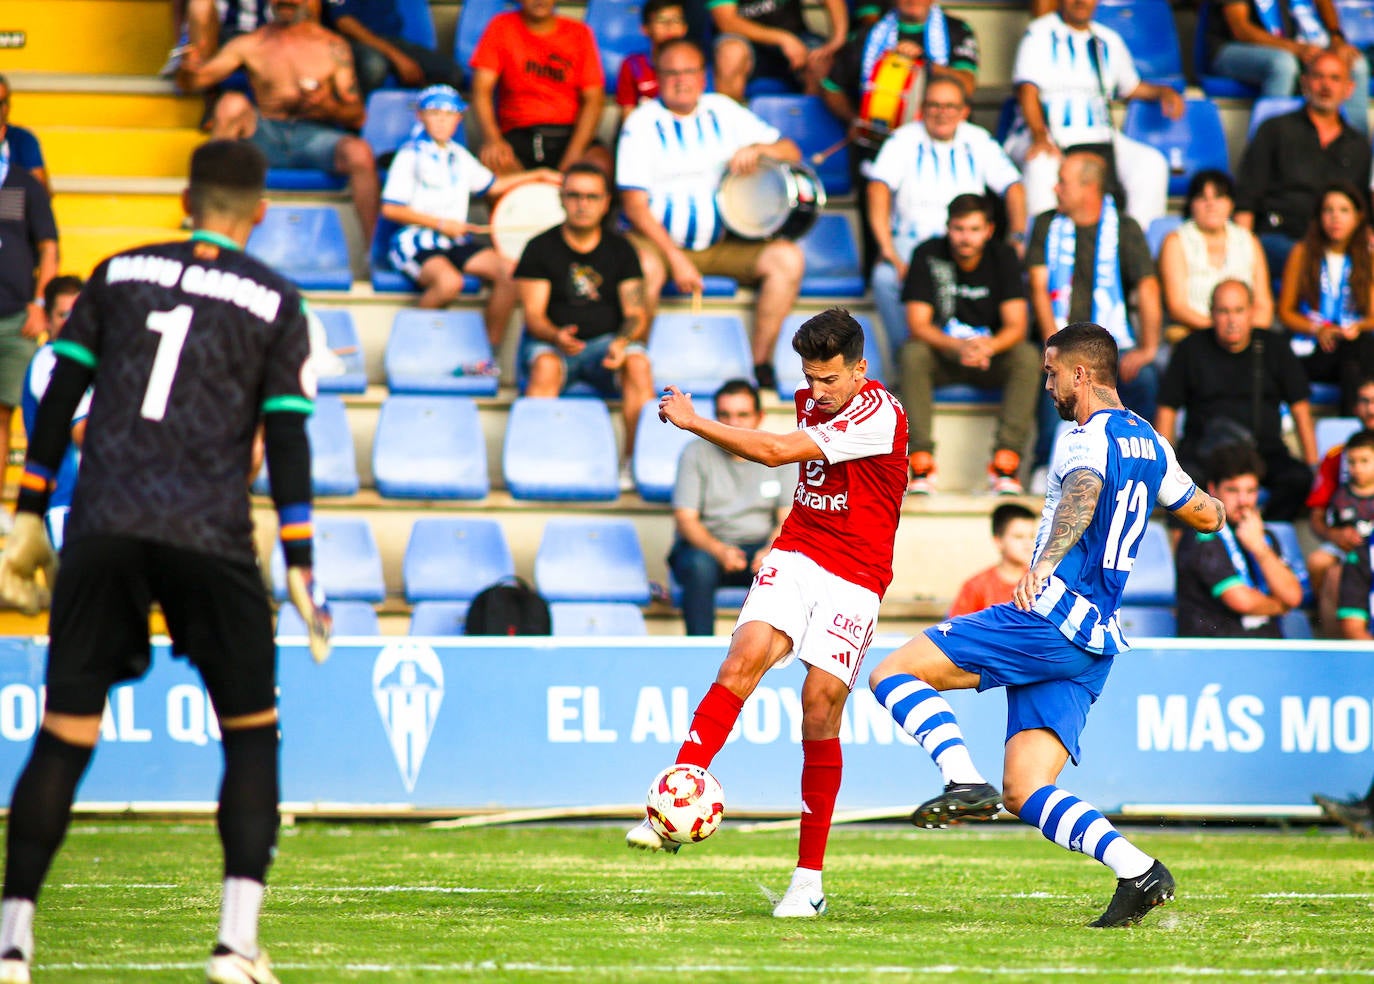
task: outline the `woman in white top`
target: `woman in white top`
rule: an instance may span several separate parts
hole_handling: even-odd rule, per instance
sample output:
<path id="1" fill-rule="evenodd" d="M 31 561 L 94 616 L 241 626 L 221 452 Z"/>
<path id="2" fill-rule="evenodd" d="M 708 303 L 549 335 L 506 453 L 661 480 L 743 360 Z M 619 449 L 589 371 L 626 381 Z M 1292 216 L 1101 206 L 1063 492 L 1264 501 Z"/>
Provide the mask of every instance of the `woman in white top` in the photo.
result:
<path id="1" fill-rule="evenodd" d="M 1174 343 L 1191 331 L 1209 329 L 1213 323 L 1210 314 L 1212 292 L 1221 281 L 1238 280 L 1250 286 L 1254 296 L 1254 327 L 1264 328 L 1273 324 L 1274 306 L 1270 275 L 1265 255 L 1255 234 L 1231 221 L 1235 206 L 1233 180 L 1225 173 L 1218 170 L 1199 171 L 1189 184 L 1184 205 L 1185 222 L 1163 240 L 1158 263 L 1169 324 L 1168 340 Z"/>
<path id="2" fill-rule="evenodd" d="M 1329 184 L 1318 200 L 1316 210 L 1305 237 L 1292 250 L 1285 266 L 1278 307 L 1279 320 L 1288 329 L 1294 354 L 1298 355 L 1312 382 L 1340 382 L 1342 413 L 1353 414 L 1355 394 L 1360 378 L 1374 369 L 1374 251 L 1371 247 L 1367 205 L 1362 191 L 1347 182 Z"/>

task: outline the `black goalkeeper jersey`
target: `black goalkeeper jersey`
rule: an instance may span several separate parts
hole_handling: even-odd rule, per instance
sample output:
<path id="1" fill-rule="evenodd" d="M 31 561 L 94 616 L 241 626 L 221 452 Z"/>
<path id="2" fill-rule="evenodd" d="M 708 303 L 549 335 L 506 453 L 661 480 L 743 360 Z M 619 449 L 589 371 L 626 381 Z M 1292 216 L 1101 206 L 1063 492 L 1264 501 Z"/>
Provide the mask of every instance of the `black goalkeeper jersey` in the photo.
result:
<path id="1" fill-rule="evenodd" d="M 55 347 L 58 353 L 95 369 L 80 471 L 66 533 L 68 543 L 93 533 L 132 536 L 250 562 L 255 558 L 247 485 L 254 431 L 262 414 L 277 411 L 310 414 L 316 389 L 308 363 L 309 339 L 300 295 L 292 283 L 216 234 L 198 233 L 189 241 L 147 246 L 116 255 L 101 263 L 81 294 Z"/>

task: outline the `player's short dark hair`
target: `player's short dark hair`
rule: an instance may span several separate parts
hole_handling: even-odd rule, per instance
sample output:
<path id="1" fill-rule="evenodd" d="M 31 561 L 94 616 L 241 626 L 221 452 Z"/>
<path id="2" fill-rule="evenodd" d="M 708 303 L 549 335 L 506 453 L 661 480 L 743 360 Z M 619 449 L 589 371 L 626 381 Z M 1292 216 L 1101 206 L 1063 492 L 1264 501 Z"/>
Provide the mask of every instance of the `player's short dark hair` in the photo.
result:
<path id="1" fill-rule="evenodd" d="M 267 169 L 267 158 L 257 146 L 247 141 L 233 140 L 212 140 L 202 144 L 193 151 L 190 162 L 189 203 L 193 216 L 215 213 L 247 217 L 262 197 Z"/>
<path id="2" fill-rule="evenodd" d="M 992 206 L 986 196 L 973 193 L 966 193 L 956 196 L 948 205 L 948 221 L 952 221 L 974 213 L 982 213 L 989 222 L 995 221 Z"/>
<path id="3" fill-rule="evenodd" d="M 717 391 L 713 400 L 713 405 L 719 413 L 719 402 L 722 397 L 742 394 L 750 396 L 753 402 L 755 412 L 762 412 L 762 402 L 759 389 L 750 380 L 736 377 L 726 381 Z"/>
<path id="4" fill-rule="evenodd" d="M 654 57 L 655 68 L 666 57 L 668 53 L 681 47 L 689 48 L 697 54 L 704 68 L 706 61 L 706 56 L 702 46 L 689 37 L 680 37 L 668 41 L 664 43 Z"/>
<path id="5" fill-rule="evenodd" d="M 1374 449 L 1374 429 L 1361 429 L 1350 436 L 1345 442 L 1344 449 L 1348 451 L 1359 448 Z"/>
<path id="6" fill-rule="evenodd" d="M 994 537 L 1002 537 L 1010 523 L 1015 520 L 1035 520 L 1035 515 L 1028 507 L 1015 503 L 1005 503 L 995 508 L 991 515 L 992 533 Z"/>
<path id="7" fill-rule="evenodd" d="M 80 277 L 73 275 L 60 275 L 52 278 L 45 286 L 43 297 L 45 305 L 47 311 L 51 312 L 55 306 L 58 297 L 74 294 L 79 294 L 84 286 L 84 282 Z"/>
<path id="8" fill-rule="evenodd" d="M 1244 442 L 1234 442 L 1221 445 L 1211 452 L 1206 461 L 1205 468 L 1208 484 L 1215 485 L 1246 475 L 1253 475 L 1259 480 L 1263 480 L 1265 473 L 1265 465 L 1257 450 L 1251 444 Z"/>
<path id="9" fill-rule="evenodd" d="M 792 340 L 792 347 L 805 361 L 818 362 L 827 362 L 841 355 L 846 366 L 853 366 L 862 358 L 864 350 L 864 335 L 862 326 L 845 310 L 840 308 L 830 308 L 810 318 L 798 328 Z"/>
<path id="10" fill-rule="evenodd" d="M 685 0 L 646 0 L 641 9 L 641 24 L 647 27 L 655 16 L 666 9 L 677 8 L 685 14 Z"/>
<path id="11" fill-rule="evenodd" d="M 1075 322 L 1054 333 L 1045 343 L 1046 348 L 1057 348 L 1061 361 L 1067 361 L 1070 357 L 1079 359 L 1091 369 L 1097 381 L 1114 386 L 1117 382 L 1118 362 L 1118 347 L 1110 333 L 1103 327 L 1091 322 Z"/>
<path id="12" fill-rule="evenodd" d="M 602 183 L 604 191 L 610 192 L 610 178 L 603 169 L 597 165 L 588 161 L 577 161 L 569 166 L 564 175 L 564 184 L 567 178 L 577 174 L 590 175 L 597 177 Z"/>

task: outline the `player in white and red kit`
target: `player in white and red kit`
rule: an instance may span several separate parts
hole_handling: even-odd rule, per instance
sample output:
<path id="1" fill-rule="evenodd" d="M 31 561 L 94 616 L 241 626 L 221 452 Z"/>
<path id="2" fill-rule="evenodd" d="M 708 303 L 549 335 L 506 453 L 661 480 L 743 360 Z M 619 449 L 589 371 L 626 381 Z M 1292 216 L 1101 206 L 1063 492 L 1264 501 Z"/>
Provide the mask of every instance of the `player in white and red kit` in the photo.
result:
<path id="1" fill-rule="evenodd" d="M 770 466 L 802 462 L 793 506 L 771 551 L 764 558 L 739 615 L 727 655 L 710 690 L 699 705 L 676 762 L 708 768 L 731 731 L 745 702 L 767 670 L 799 660 L 808 665 L 802 691 L 802 808 L 798 864 L 786 894 L 774 909 L 774 916 L 816 916 L 826 909 L 820 873 L 842 770 L 839 734 L 843 709 L 875 632 L 879 603 L 892 578 L 893 544 L 906 484 L 907 415 L 898 400 L 878 382 L 866 379 L 863 329 L 847 312 L 832 308 L 806 321 L 791 342 L 801 357 L 807 385 L 796 392 L 797 430 L 784 435 L 728 426 L 696 414 L 689 396 L 670 386 L 660 402 L 660 418 L 738 455 Z M 645 821 L 627 834 L 629 845 L 646 849 L 673 849 Z"/>

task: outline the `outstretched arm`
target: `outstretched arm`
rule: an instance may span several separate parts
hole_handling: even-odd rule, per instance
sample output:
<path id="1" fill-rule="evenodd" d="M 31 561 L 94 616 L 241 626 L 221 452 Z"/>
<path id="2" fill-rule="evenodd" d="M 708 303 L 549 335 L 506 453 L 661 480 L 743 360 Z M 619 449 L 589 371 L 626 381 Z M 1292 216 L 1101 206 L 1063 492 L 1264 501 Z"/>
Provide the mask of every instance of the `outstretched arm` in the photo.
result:
<path id="1" fill-rule="evenodd" d="M 1091 523 L 1103 485 L 1102 476 L 1087 468 L 1077 468 L 1064 477 L 1061 486 L 1061 497 L 1053 515 L 1050 534 L 1039 557 L 1022 578 L 1014 590 L 1012 599 L 1019 609 L 1029 611 L 1044 584 L 1059 562 L 1078 541 Z"/>
<path id="2" fill-rule="evenodd" d="M 1225 525 L 1226 519 L 1225 507 L 1220 501 L 1198 487 L 1194 493 L 1183 505 L 1171 511 L 1173 515 L 1197 531 L 1205 533 L 1216 533 Z"/>
<path id="3" fill-rule="evenodd" d="M 824 456 L 816 442 L 802 430 L 795 430 L 782 434 L 753 429 L 730 426 L 696 414 L 691 402 L 690 394 L 684 394 L 676 386 L 668 386 L 659 403 L 659 416 L 661 420 L 697 435 L 735 455 L 773 467 L 788 463 L 822 459 Z"/>

